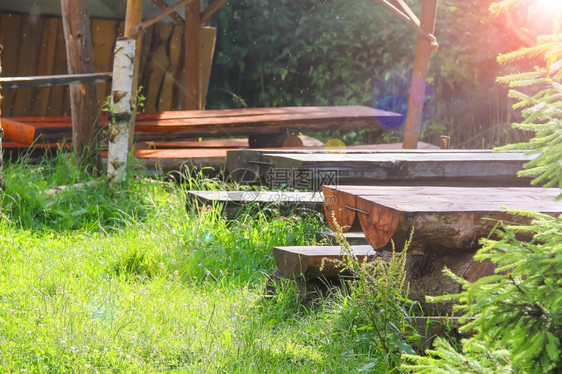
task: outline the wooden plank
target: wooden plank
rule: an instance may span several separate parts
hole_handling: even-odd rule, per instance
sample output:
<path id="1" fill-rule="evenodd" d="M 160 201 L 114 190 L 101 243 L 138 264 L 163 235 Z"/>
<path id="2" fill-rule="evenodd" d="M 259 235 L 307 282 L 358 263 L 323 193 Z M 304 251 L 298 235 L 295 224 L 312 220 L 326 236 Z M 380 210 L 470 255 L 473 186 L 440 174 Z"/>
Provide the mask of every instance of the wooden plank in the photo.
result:
<path id="1" fill-rule="evenodd" d="M 50 95 L 46 115 L 49 116 L 57 115 L 57 116 L 70 114 L 69 96 L 69 86 L 55 86 L 50 89 Z M 59 75 L 68 73 L 67 68 L 66 50 L 63 32 L 62 20 L 57 18 L 57 33 L 55 51 L 55 57 L 52 74 Z"/>
<path id="2" fill-rule="evenodd" d="M 323 189 L 326 200 L 325 208 L 328 215 L 341 210 L 351 211 L 357 216 L 368 241 L 376 250 L 388 246 L 391 238 L 397 242 L 402 243 L 409 237 L 411 229 L 414 228 L 414 244 L 411 250 L 458 249 L 464 250 L 476 247 L 479 237 L 487 236 L 498 221 L 521 223 L 529 223 L 529 218 L 506 213 L 505 206 L 514 209 L 535 211 L 556 216 L 562 213 L 562 201 L 555 198 L 561 193 L 560 189 L 503 187 L 495 188 L 433 187 L 369 187 L 325 186 Z"/>
<path id="3" fill-rule="evenodd" d="M 168 62 L 162 84 L 158 99 L 158 111 L 168 111 L 172 109 L 174 88 L 176 84 L 176 77 L 181 69 L 180 68 L 179 62 L 181 55 L 183 44 L 183 28 L 181 27 L 175 26 L 171 28 L 171 34 L 169 39 L 167 48 L 168 54 Z"/>
<path id="4" fill-rule="evenodd" d="M 159 173 L 178 172 L 184 172 L 192 169 L 211 168 L 217 171 L 224 167 L 226 160 L 226 152 L 232 148 L 213 148 L 209 149 L 196 148 L 192 149 L 168 149 L 154 150 L 148 149 L 134 150 L 133 155 L 149 170 L 155 171 Z M 107 153 L 102 151 L 102 164 L 107 166 Z"/>
<path id="5" fill-rule="evenodd" d="M 415 184 L 437 185 L 482 186 L 529 185 L 529 179 L 524 179 L 517 176 L 517 172 L 522 169 L 524 164 L 537 156 L 520 153 L 481 153 L 451 152 L 443 153 L 437 151 L 429 153 L 374 153 L 368 154 L 350 153 L 286 154 L 264 154 L 263 158 L 269 161 L 271 170 L 329 170 L 335 175 L 339 184 L 373 184 L 377 185 L 392 184 Z"/>
<path id="6" fill-rule="evenodd" d="M 271 107 L 251 108 L 204 110 L 204 111 L 196 110 L 149 112 L 142 115 L 145 120 L 152 119 L 165 120 L 177 120 L 193 118 L 212 118 L 217 117 L 221 118 L 240 117 L 263 116 L 275 115 L 298 116 L 302 118 L 338 118 L 344 121 L 358 118 L 374 120 L 378 118 L 392 118 L 402 115 L 365 106 L 351 106 L 315 106 L 293 107 Z M 155 43 L 159 45 L 160 41 Z"/>
<path id="7" fill-rule="evenodd" d="M 99 72 L 109 72 L 113 70 L 113 52 L 117 36 L 117 32 L 119 23 L 118 21 L 111 20 L 91 19 L 92 39 L 94 54 L 94 71 Z M 111 84 L 107 83 L 100 83 L 96 85 L 96 91 L 98 103 L 102 104 L 106 102 L 106 98 L 109 97 L 111 90 Z"/>
<path id="8" fill-rule="evenodd" d="M 343 249 L 339 246 L 277 246 L 273 248 L 273 256 L 277 267 L 284 276 L 291 279 L 299 278 L 303 275 L 308 278 L 318 276 L 332 277 L 341 275 L 341 267 L 337 265 L 334 261 L 341 261 L 345 258 L 341 255 Z M 356 257 L 363 258 L 367 261 L 372 261 L 378 253 L 369 245 L 352 246 L 351 249 Z"/>
<path id="9" fill-rule="evenodd" d="M 406 253 L 406 282 L 409 286 L 409 298 L 416 301 L 420 302 L 425 313 L 431 314 L 436 312 L 445 313 L 452 311 L 452 303 L 426 303 L 426 296 L 433 296 L 458 293 L 461 289 L 460 283 L 443 274 L 442 270 L 445 266 L 460 277 L 473 282 L 484 276 L 494 274 L 494 264 L 488 261 L 480 262 L 474 261 L 473 257 L 476 251 L 469 250 L 455 253 L 421 254 Z M 341 246 L 313 246 L 291 247 L 283 246 L 273 248 L 274 259 L 280 274 L 288 278 L 308 281 L 320 277 L 328 279 L 350 274 L 341 272 L 341 268 L 337 267 L 333 260 L 342 260 Z M 355 245 L 350 248 L 359 259 L 369 261 L 377 260 L 387 262 L 392 259 L 392 252 L 373 251 L 372 247 L 368 246 Z M 323 258 L 329 259 L 321 270 Z"/>
<path id="10" fill-rule="evenodd" d="M 201 109 L 204 109 L 206 104 L 206 97 L 208 90 L 214 53 L 215 49 L 217 29 L 213 27 L 203 27 L 200 29 L 199 52 L 199 69 L 200 85 Z"/>
<path id="11" fill-rule="evenodd" d="M 365 238 L 365 234 L 362 232 L 344 232 L 342 234 L 345 239 L 350 246 L 361 245 L 368 245 L 367 239 Z M 323 245 L 337 245 L 337 242 L 335 238 L 335 232 L 331 231 L 322 231 L 316 233 L 315 236 L 317 242 Z"/>
<path id="12" fill-rule="evenodd" d="M 19 142 L 28 146 L 34 142 L 35 138 L 35 127 L 31 125 L 6 118 L 2 118 L 2 126 L 4 133 L 4 138 L 8 141 L 12 141 Z"/>
<path id="13" fill-rule="evenodd" d="M 268 207 L 274 207 L 285 211 L 292 212 L 296 209 L 301 209 L 319 211 L 323 211 L 323 195 L 319 193 L 296 192 L 282 191 L 264 191 L 250 190 L 246 191 L 187 191 L 192 205 L 203 206 L 217 204 L 221 204 L 226 215 L 230 219 L 236 218 L 241 208 L 250 205 L 255 205 L 261 208 Z"/>
<path id="14" fill-rule="evenodd" d="M 15 76 L 18 72 L 18 57 L 20 53 L 19 51 L 22 45 L 19 38 L 11 37 L 11 35 L 20 35 L 21 26 L 24 16 L 11 14 L 0 14 L 0 34 L 1 42 L 4 46 L 3 59 L 3 76 Z M 4 117 L 9 117 L 14 115 L 13 104 L 16 92 L 15 90 L 4 90 L 3 93 L 4 98 L 2 102 L 2 112 Z"/>
<path id="15" fill-rule="evenodd" d="M 135 149 L 166 149 L 189 148 L 248 148 L 248 139 L 234 138 L 231 139 L 220 139 L 200 140 L 194 139 L 174 141 L 165 142 L 153 141 L 149 141 L 137 143 Z"/>
<path id="16" fill-rule="evenodd" d="M 33 19 L 30 17 L 25 17 L 22 23 L 21 33 L 19 33 L 21 46 L 19 50 L 18 64 L 17 76 L 28 76 L 37 74 L 39 53 L 41 40 L 41 33 L 43 18 Z M 34 103 L 32 101 L 33 89 L 28 87 L 16 90 L 14 100 L 12 106 L 12 114 L 22 116 L 31 115 Z"/>
<path id="17" fill-rule="evenodd" d="M 106 82 L 111 80 L 111 72 L 103 72 L 101 73 L 67 74 L 63 75 L 42 75 L 34 76 L 8 77 L 0 78 L 0 84 L 7 88 L 39 87 L 46 86 L 80 84 L 93 83 Z"/>
<path id="18" fill-rule="evenodd" d="M 37 74 L 42 76 L 53 74 L 54 63 L 57 37 L 58 19 L 50 17 L 44 20 L 42 35 L 41 46 L 38 65 L 39 65 Z M 34 116 L 42 116 L 46 115 L 49 99 L 51 89 L 48 86 L 43 88 L 34 90 L 32 100 L 34 103 L 31 114 Z"/>
<path id="19" fill-rule="evenodd" d="M 147 98 L 144 104 L 145 110 L 148 112 L 158 112 L 158 99 L 160 95 L 163 82 L 164 79 L 171 63 L 167 52 L 167 48 L 173 29 L 173 25 L 167 24 L 159 25 L 159 32 L 154 37 L 158 38 L 153 40 L 153 44 L 156 48 L 151 57 L 148 68 L 149 74 L 149 78 L 145 95 Z M 138 126 L 134 127 L 138 132 Z"/>

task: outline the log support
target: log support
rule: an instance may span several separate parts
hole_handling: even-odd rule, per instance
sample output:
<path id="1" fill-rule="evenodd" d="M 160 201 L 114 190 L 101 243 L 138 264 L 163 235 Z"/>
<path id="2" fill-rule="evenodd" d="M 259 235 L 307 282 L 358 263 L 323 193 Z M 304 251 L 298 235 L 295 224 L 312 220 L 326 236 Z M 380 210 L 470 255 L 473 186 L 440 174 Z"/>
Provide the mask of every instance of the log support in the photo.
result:
<path id="1" fill-rule="evenodd" d="M 116 42 L 114 58 L 114 64 L 113 79 L 109 117 L 108 166 L 107 172 L 110 183 L 121 182 L 125 181 L 127 163 L 130 121 L 133 114 L 133 79 L 134 73 L 133 69 L 135 57 L 135 39 L 121 39 Z"/>
<path id="2" fill-rule="evenodd" d="M 61 8 L 67 57 L 68 74 L 94 73 L 94 66 L 92 42 L 90 28 L 90 23 L 85 0 L 61 0 Z M 93 82 L 70 85 L 70 95 L 73 132 L 72 136 L 73 148 L 81 162 L 92 161 L 85 158 L 92 155 L 96 144 L 98 108 L 96 90 Z"/>

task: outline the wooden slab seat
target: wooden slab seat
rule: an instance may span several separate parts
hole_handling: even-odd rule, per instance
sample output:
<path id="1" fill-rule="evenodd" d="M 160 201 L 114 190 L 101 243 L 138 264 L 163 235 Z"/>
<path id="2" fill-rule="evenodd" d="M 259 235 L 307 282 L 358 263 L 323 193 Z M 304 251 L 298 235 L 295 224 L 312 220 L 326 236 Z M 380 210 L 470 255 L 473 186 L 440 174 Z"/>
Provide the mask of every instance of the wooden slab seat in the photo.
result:
<path id="1" fill-rule="evenodd" d="M 135 132 L 138 140 L 168 140 L 180 137 L 218 137 L 229 138 L 237 136 L 257 136 L 264 135 L 270 137 L 274 134 L 290 134 L 294 132 L 336 130 L 346 131 L 379 126 L 379 119 L 399 116 L 401 115 L 363 106 L 330 106 L 325 107 L 300 107 L 254 108 L 192 111 L 171 111 L 167 112 L 139 114 L 136 118 Z M 48 143 L 71 138 L 71 117 L 19 117 L 2 119 L 6 138 L 11 140 L 29 144 L 39 141 Z M 107 126 L 107 117 L 100 117 L 100 126 Z"/>
<path id="2" fill-rule="evenodd" d="M 201 206 L 213 205 L 218 203 L 222 204 L 228 218 L 235 218 L 239 212 L 241 208 L 251 204 L 255 204 L 261 208 L 272 206 L 286 211 L 290 211 L 296 209 L 308 209 L 320 212 L 323 211 L 323 203 L 324 199 L 322 193 L 302 192 L 276 191 L 188 191 L 188 201 L 196 201 Z"/>
<path id="3" fill-rule="evenodd" d="M 473 282 L 484 276 L 493 274 L 495 268 L 492 262 L 487 261 L 477 262 L 472 259 L 477 250 L 467 250 L 462 252 L 426 253 L 406 253 L 406 279 L 409 289 L 409 297 L 413 300 L 420 302 L 426 314 L 451 312 L 453 303 L 427 303 L 425 297 L 457 293 L 461 291 L 461 285 L 444 274 L 442 270 L 445 266 L 459 276 L 469 281 Z M 338 278 L 347 277 L 353 274 L 342 272 L 339 261 L 345 260 L 340 246 L 278 246 L 273 248 L 273 255 L 277 269 L 276 274 L 289 279 L 295 279 L 298 283 L 302 281 L 313 285 L 319 283 L 318 278 L 323 278 L 319 284 L 338 283 Z M 361 262 L 365 261 L 370 262 L 377 259 L 387 262 L 392 258 L 392 252 L 375 250 L 369 245 L 351 245 L 351 251 Z"/>
<path id="4" fill-rule="evenodd" d="M 341 268 L 336 261 L 340 261 L 344 260 L 341 246 L 277 246 L 273 248 L 273 254 L 276 265 L 282 275 L 292 279 L 298 278 L 304 276 L 308 278 L 320 276 L 330 277 L 334 277 L 341 274 Z M 357 246 L 352 246 L 351 250 L 356 257 L 371 261 L 377 256 L 381 256 L 369 245 L 361 245 Z"/>
<path id="5" fill-rule="evenodd" d="M 294 175 L 296 171 L 308 171 L 310 188 L 320 189 L 323 184 L 361 185 L 424 185 L 447 186 L 529 186 L 529 179 L 517 177 L 517 172 L 522 169 L 524 164 L 537 156 L 520 152 L 494 152 L 490 150 L 365 150 L 346 149 L 339 151 L 326 149 L 322 150 L 271 151 L 263 150 L 237 150 L 228 152 L 226 169 L 230 172 L 243 171 L 245 178 L 254 177 L 240 182 L 253 183 L 259 180 L 273 188 L 282 183 L 297 190 L 301 181 Z M 282 171 L 291 176 L 280 182 L 278 175 Z"/>
<path id="6" fill-rule="evenodd" d="M 372 247 L 378 250 L 389 248 L 391 238 L 400 247 L 409 236 L 412 228 L 414 229 L 414 241 L 409 251 L 447 250 L 454 251 L 473 249 L 477 246 L 479 238 L 487 236 L 498 221 L 521 223 L 529 223 L 529 218 L 507 213 L 504 208 L 536 211 L 555 216 L 562 214 L 562 200 L 555 200 L 562 190 L 555 188 L 509 187 L 487 188 L 445 187 L 367 186 L 324 186 L 325 210 L 330 225 L 336 229 L 330 217 L 334 216 L 338 224 L 345 230 L 352 226 L 357 219 L 367 240 Z"/>

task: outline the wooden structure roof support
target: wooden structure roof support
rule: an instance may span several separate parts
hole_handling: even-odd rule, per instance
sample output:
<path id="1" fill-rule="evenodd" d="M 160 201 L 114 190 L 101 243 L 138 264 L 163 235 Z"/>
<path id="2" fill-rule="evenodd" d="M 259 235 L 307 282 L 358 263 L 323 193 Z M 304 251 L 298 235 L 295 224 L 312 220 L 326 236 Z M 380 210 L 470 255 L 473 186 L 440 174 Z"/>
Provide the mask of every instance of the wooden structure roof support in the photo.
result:
<path id="1" fill-rule="evenodd" d="M 67 56 L 68 74 L 94 73 L 94 66 L 92 42 L 90 28 L 90 23 L 85 0 L 61 0 L 61 9 Z M 91 152 L 94 149 L 97 125 L 97 111 L 98 107 L 96 91 L 93 83 L 81 83 L 70 86 L 72 122 L 72 145 L 80 160 L 89 148 Z"/>
<path id="2" fill-rule="evenodd" d="M 438 0 L 423 0 L 422 7 L 421 21 L 403 0 L 372 0 L 388 10 L 401 22 L 417 33 L 418 37 L 414 62 L 408 105 L 408 111 L 404 127 L 403 148 L 408 149 L 416 149 L 421 129 L 421 125 L 423 113 L 423 104 L 425 96 L 426 83 L 430 56 L 432 51 L 438 49 L 438 44 L 434 35 L 437 7 Z"/>

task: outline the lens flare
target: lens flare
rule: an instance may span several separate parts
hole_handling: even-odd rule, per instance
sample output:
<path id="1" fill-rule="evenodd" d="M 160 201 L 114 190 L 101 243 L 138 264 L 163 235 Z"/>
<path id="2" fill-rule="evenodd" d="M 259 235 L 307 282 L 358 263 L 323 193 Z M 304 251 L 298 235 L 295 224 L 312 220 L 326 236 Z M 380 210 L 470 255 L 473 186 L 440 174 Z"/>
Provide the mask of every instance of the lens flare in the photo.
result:
<path id="1" fill-rule="evenodd" d="M 561 12 L 562 10 L 562 1 L 558 0 L 536 0 L 536 2 L 535 7 L 540 11 L 546 14 L 553 15 L 554 15 Z"/>

